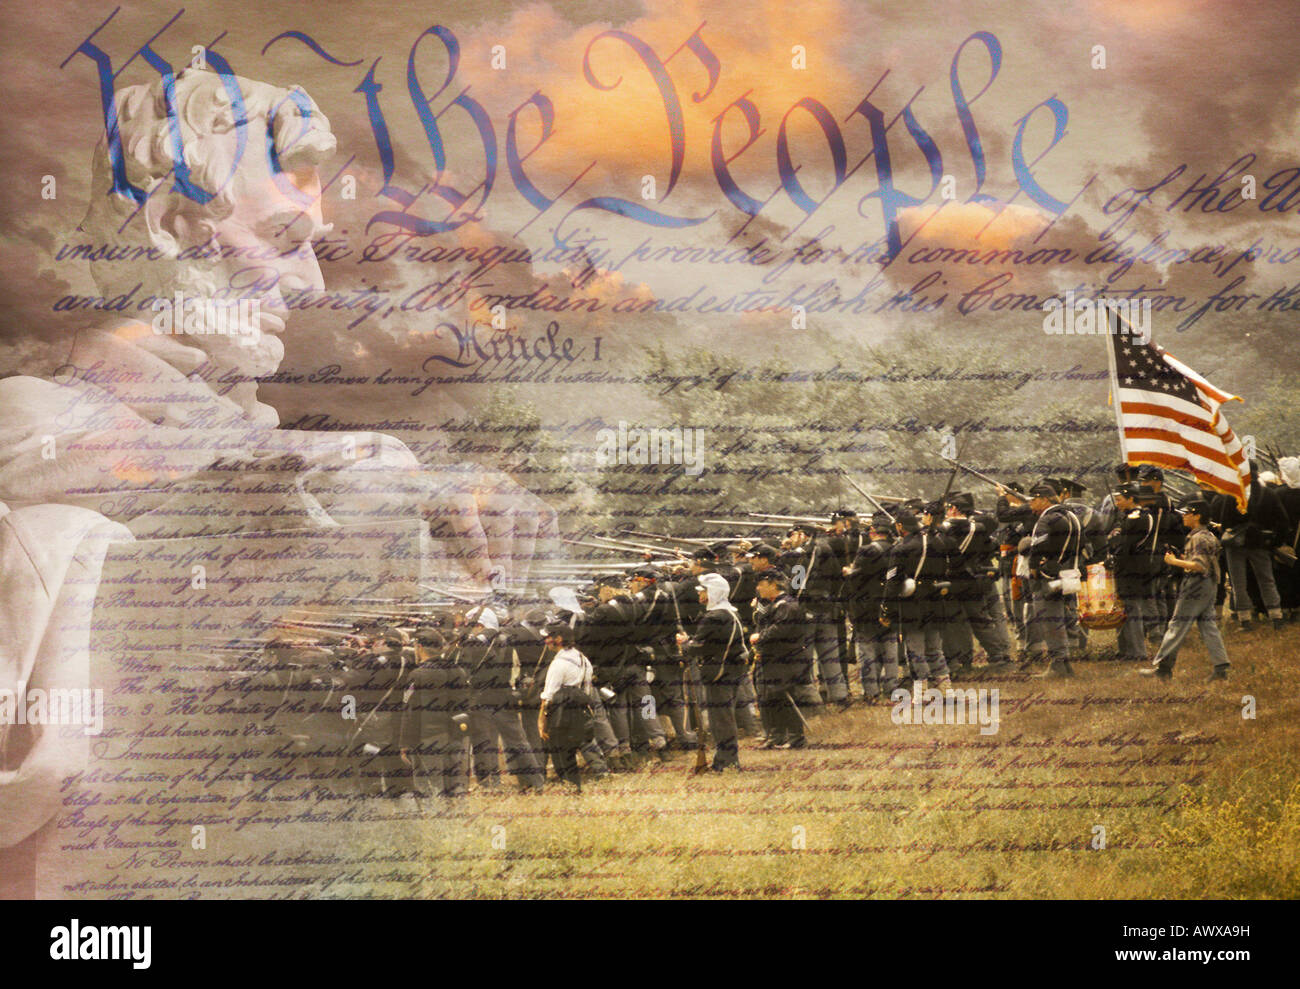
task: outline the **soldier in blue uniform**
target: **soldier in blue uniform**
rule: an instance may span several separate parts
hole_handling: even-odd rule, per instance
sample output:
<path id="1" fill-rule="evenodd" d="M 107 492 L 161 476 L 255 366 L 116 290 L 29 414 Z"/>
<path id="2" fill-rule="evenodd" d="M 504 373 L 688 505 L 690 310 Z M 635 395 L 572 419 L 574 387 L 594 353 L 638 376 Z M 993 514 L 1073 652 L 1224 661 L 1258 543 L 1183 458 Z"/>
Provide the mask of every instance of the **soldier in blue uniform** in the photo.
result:
<path id="1" fill-rule="evenodd" d="M 1031 533 L 1027 560 L 1033 614 L 1029 620 L 1035 629 L 1031 643 L 1035 638 L 1045 646 L 1049 665 L 1040 677 L 1068 677 L 1074 675 L 1069 653 L 1067 599 L 1078 594 L 1072 580 L 1078 582 L 1082 560 L 1082 526 L 1076 515 L 1058 501 L 1058 490 L 1047 482 L 1039 482 L 1030 489 L 1030 509 L 1036 517 Z"/>
<path id="2" fill-rule="evenodd" d="M 899 537 L 891 549 L 883 600 L 883 619 L 887 627 L 898 630 L 914 681 L 924 688 L 930 678 L 940 690 L 952 685 L 942 649 L 943 598 L 947 590 L 947 546 L 942 536 L 930 532 L 922 524 L 921 519 L 910 511 L 900 510 L 896 516 L 895 528 Z"/>
<path id="3" fill-rule="evenodd" d="M 711 768 L 716 771 L 740 767 L 735 711 L 740 682 L 747 672 L 749 656 L 743 627 L 734 606 L 729 601 L 729 585 L 720 574 L 705 574 L 700 579 L 700 599 L 705 608 L 691 635 L 678 632 L 678 640 L 685 651 L 697 657 L 710 730 L 716 748 Z"/>
<path id="4" fill-rule="evenodd" d="M 887 698 L 897 686 L 899 675 L 898 659 L 899 645 L 897 631 L 881 624 L 881 612 L 893 530 L 888 516 L 881 512 L 872 516 L 866 539 L 860 546 L 850 567 L 845 572 L 846 606 L 853 624 L 854 640 L 860 665 L 860 675 L 864 704 L 875 704 L 883 694 Z"/>
<path id="5" fill-rule="evenodd" d="M 797 688 L 810 674 L 811 661 L 808 652 L 809 631 L 804 610 L 790 593 L 784 576 L 773 567 L 758 574 L 756 586 L 758 594 L 766 606 L 761 612 L 756 630 L 750 638 L 761 674 L 759 678 L 761 700 L 769 726 L 769 734 L 761 748 L 806 748 L 806 738 L 794 697 Z"/>
<path id="6" fill-rule="evenodd" d="M 952 587 L 946 596 L 953 613 L 944 627 L 943 647 L 950 673 L 954 677 L 971 674 L 975 640 L 984 649 L 993 672 L 1003 671 L 1010 666 L 1010 645 L 1002 603 L 996 588 L 997 565 L 995 561 L 998 546 L 993 542 L 996 520 L 991 516 L 975 513 L 973 496 L 965 491 L 948 495 L 944 519 L 939 529 L 950 545 L 948 579 Z"/>
<path id="7" fill-rule="evenodd" d="M 1156 609 L 1154 585 L 1164 565 L 1162 558 L 1157 570 L 1152 561 L 1153 547 L 1158 546 L 1160 535 L 1155 517 L 1138 503 L 1142 485 L 1131 483 L 1119 486 L 1112 495 L 1116 518 L 1108 537 L 1107 567 L 1115 577 L 1116 592 L 1125 610 L 1125 621 L 1118 633 L 1118 660 L 1147 660 L 1146 645 L 1149 627 L 1160 625 Z"/>

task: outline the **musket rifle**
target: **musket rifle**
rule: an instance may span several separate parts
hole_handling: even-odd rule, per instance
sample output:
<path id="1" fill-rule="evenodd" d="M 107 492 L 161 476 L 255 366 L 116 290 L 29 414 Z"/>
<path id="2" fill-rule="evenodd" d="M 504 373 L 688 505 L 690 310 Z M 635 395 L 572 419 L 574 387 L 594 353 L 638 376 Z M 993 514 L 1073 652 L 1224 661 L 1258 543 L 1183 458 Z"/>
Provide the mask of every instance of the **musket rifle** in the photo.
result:
<path id="1" fill-rule="evenodd" d="M 459 593 L 449 589 L 421 583 L 421 588 L 464 603 L 478 604 L 490 598 L 490 592 L 484 592 L 474 595 Z"/>
<path id="2" fill-rule="evenodd" d="M 660 553 L 670 551 L 664 545 L 645 543 L 639 541 L 592 535 L 591 540 L 597 540 L 613 549 L 635 549 L 643 552 Z M 672 550 L 679 553 L 681 550 Z"/>
<path id="3" fill-rule="evenodd" d="M 950 493 L 956 477 L 959 471 L 958 467 L 954 466 L 950 474 L 943 493 L 940 500 L 941 503 L 946 500 Z"/>
<path id="4" fill-rule="evenodd" d="M 959 469 L 997 488 L 1005 488 L 1008 486 L 993 478 L 952 458 L 943 457 L 941 453 L 940 458 L 953 465 L 954 469 Z"/>
<path id="5" fill-rule="evenodd" d="M 756 528 L 755 527 L 789 529 L 796 523 L 768 521 L 758 521 L 751 519 L 701 519 L 703 523 Z"/>
<path id="6" fill-rule="evenodd" d="M 619 546 L 582 540 L 564 539 L 562 541 L 567 544 L 586 548 L 597 549 L 626 558 L 630 555 L 641 557 L 652 550 L 641 549 L 630 546 Z M 663 547 L 653 547 L 653 552 L 664 552 Z"/>
<path id="7" fill-rule="evenodd" d="M 667 542 L 678 543 L 690 546 L 709 545 L 717 541 L 705 538 L 678 537 L 631 529 L 620 529 L 618 533 L 646 538 L 656 539 Z"/>
<path id="8" fill-rule="evenodd" d="M 846 471 L 841 468 L 840 472 L 846 481 L 878 511 L 882 513 L 889 519 L 891 523 L 896 522 L 896 518 L 878 501 L 871 495 L 862 488 L 850 477 Z"/>

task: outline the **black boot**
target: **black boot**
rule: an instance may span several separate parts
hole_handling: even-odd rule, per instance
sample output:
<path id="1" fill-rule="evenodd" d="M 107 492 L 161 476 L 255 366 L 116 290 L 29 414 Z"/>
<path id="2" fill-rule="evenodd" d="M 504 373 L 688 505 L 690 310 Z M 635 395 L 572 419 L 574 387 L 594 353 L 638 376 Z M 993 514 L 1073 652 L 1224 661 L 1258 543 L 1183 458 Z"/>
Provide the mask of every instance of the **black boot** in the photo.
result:
<path id="1" fill-rule="evenodd" d="M 1050 664 L 1047 670 L 1041 673 L 1035 675 L 1035 678 L 1042 679 L 1057 679 L 1070 678 L 1075 675 L 1068 661 L 1053 660 Z"/>
<path id="2" fill-rule="evenodd" d="M 1156 665 L 1142 667 L 1137 671 L 1139 675 L 1162 680 L 1168 680 L 1172 678 L 1172 670 L 1162 665 Z"/>

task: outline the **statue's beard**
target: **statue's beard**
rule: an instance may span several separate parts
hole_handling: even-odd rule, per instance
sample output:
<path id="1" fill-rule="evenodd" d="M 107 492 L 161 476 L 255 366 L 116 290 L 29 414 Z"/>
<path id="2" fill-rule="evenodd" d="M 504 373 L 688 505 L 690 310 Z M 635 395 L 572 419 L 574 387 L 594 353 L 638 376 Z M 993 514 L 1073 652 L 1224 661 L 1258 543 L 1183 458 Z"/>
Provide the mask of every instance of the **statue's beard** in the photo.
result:
<path id="1" fill-rule="evenodd" d="M 178 335 L 177 339 L 184 344 L 202 350 L 208 355 L 209 363 L 223 371 L 232 370 L 244 375 L 261 376 L 273 373 L 279 366 L 284 354 L 284 347 L 280 338 L 268 333 L 259 333 L 251 345 L 238 335 L 194 334 Z"/>
<path id="2" fill-rule="evenodd" d="M 203 351 L 207 356 L 207 367 L 204 374 L 211 387 L 239 405 L 248 416 L 261 424 L 271 427 L 278 426 L 279 416 L 273 408 L 257 400 L 257 382 L 243 380 L 269 375 L 278 368 L 285 352 L 281 338 L 268 333 L 259 333 L 253 343 L 246 343 L 239 335 L 185 334 L 175 337 L 180 343 Z M 231 387 L 225 383 L 236 377 L 242 382 Z"/>
<path id="3" fill-rule="evenodd" d="M 284 356 L 284 344 L 277 335 L 259 331 L 251 336 L 238 333 L 173 333 L 165 338 L 183 346 L 201 350 L 207 358 L 204 376 L 211 387 L 239 405 L 249 417 L 272 426 L 278 425 L 278 414 L 271 407 L 257 401 L 257 382 L 249 381 L 230 387 L 229 382 L 234 376 L 240 379 L 266 376 L 277 370 Z M 149 273 L 156 277 L 140 279 L 144 292 L 172 302 L 178 292 L 186 299 L 218 299 L 220 268 L 186 261 L 170 265 L 161 263 L 151 266 Z M 231 299 L 222 299 L 224 305 L 235 306 Z M 173 313 L 173 319 L 180 319 L 182 314 Z M 226 381 L 218 386 L 218 380 L 224 377 Z M 130 291 L 131 285 L 121 291 Z"/>

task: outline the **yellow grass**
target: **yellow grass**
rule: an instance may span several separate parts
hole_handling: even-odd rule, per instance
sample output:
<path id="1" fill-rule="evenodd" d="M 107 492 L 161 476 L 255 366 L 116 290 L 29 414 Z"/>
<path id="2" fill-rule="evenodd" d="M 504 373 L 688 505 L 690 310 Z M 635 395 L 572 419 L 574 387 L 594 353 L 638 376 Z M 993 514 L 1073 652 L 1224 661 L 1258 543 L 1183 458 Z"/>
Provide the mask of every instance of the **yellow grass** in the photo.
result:
<path id="1" fill-rule="evenodd" d="M 1294 897 L 1300 894 L 1300 719 L 1296 680 L 1300 627 L 1282 633 L 1225 631 L 1233 669 L 1227 683 L 1205 683 L 1208 661 L 1198 640 L 1185 646 L 1172 684 L 1137 677 L 1132 664 L 1078 662 L 1074 681 L 1038 681 L 1017 676 L 960 686 L 999 687 L 1001 723 L 997 735 L 981 736 L 977 725 L 895 725 L 887 705 L 814 718 L 808 750 L 762 752 L 743 742 L 743 772 L 691 778 L 686 758 L 586 785 L 578 797 L 554 785 L 538 796 L 474 791 L 458 802 L 424 801 L 422 877 L 416 895 L 462 897 L 1083 897 Z M 1255 698 L 1256 718 L 1243 719 L 1243 695 Z"/>

